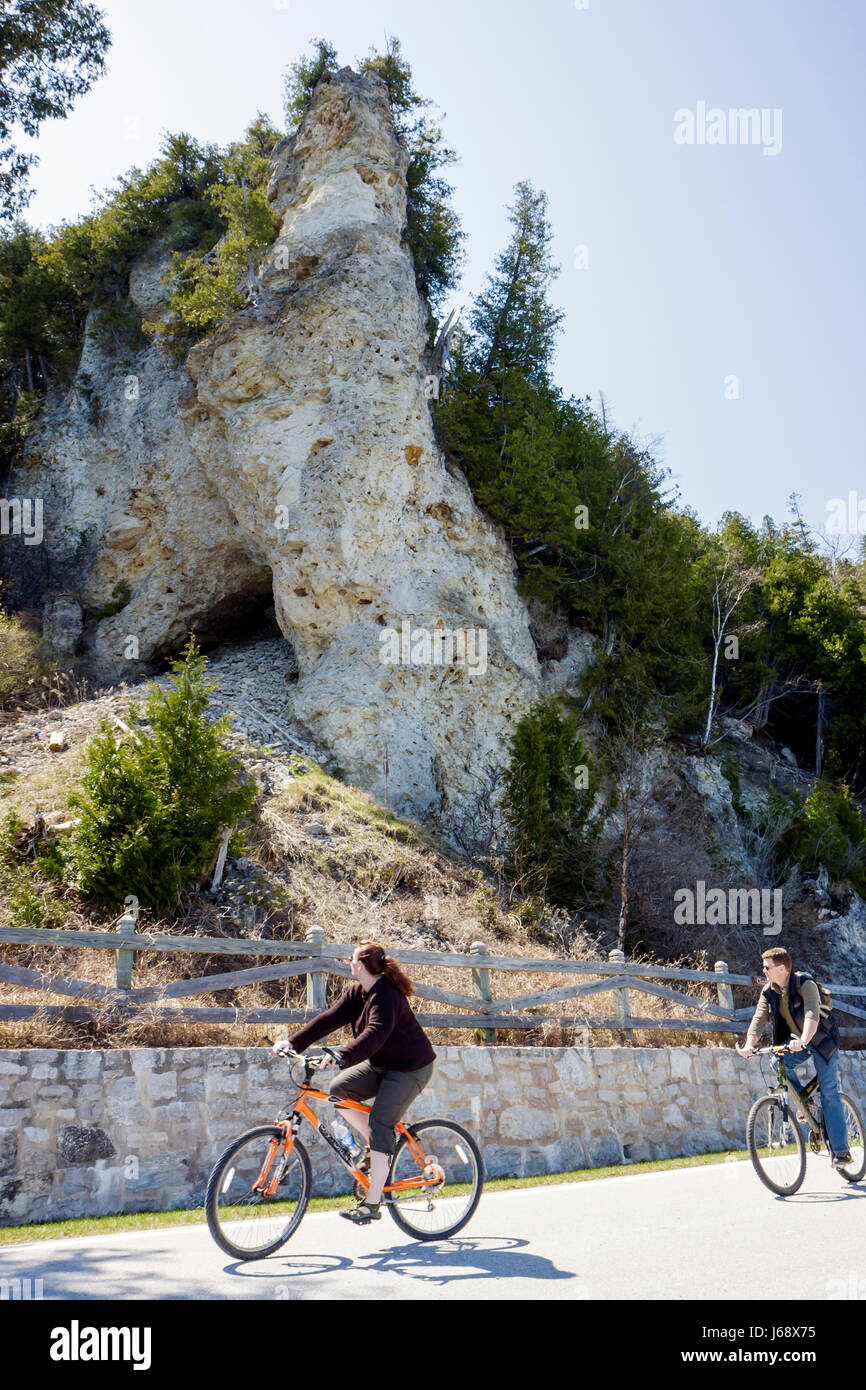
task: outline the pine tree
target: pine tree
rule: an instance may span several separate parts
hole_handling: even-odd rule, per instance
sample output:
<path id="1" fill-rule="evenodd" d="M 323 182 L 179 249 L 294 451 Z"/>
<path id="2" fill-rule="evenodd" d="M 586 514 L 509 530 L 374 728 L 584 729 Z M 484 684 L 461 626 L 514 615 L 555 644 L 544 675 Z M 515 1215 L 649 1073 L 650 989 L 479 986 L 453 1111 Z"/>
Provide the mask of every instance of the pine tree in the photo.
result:
<path id="1" fill-rule="evenodd" d="M 135 734 L 118 744 L 107 719 L 87 749 L 88 767 L 80 792 L 72 795 L 68 804 L 79 811 L 80 822 L 63 853 L 67 877 L 84 895 L 114 907 L 130 893 L 157 911 L 173 909 L 181 891 L 206 869 L 216 852 L 222 827 L 230 826 L 251 809 L 256 791 L 254 782 L 236 783 L 240 766 L 222 742 L 231 720 L 226 716 L 208 725 L 205 718 L 209 694 L 217 687 L 204 676 L 206 662 L 191 638 L 178 661 L 173 662 L 170 689 L 152 688 L 145 712 L 152 731 Z"/>
<path id="2" fill-rule="evenodd" d="M 547 295 L 559 269 L 551 260 L 549 249 L 553 236 L 547 218 L 547 195 L 536 191 L 527 180 L 516 184 L 515 200 L 508 212 L 513 231 L 505 250 L 497 258 L 494 275 L 488 276 L 486 289 L 475 299 L 470 321 L 475 337 L 474 366 L 484 380 L 503 391 L 514 372 L 539 387 L 548 384 L 556 334 L 564 314 L 550 305 Z"/>
<path id="3" fill-rule="evenodd" d="M 584 902 L 594 886 L 600 821 L 594 802 L 600 781 L 592 771 L 573 716 L 562 716 L 553 701 L 543 699 L 530 709 L 520 721 L 511 744 L 502 807 L 509 835 L 509 870 L 522 892 L 530 896 L 541 895 L 572 909 Z"/>

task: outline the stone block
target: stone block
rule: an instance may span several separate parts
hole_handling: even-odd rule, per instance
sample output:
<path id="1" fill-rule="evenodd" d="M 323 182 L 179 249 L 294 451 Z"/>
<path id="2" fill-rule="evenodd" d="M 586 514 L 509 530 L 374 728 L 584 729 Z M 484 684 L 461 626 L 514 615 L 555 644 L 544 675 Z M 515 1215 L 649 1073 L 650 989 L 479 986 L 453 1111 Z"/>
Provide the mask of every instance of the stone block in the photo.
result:
<path id="1" fill-rule="evenodd" d="M 48 1062 L 40 1062 L 32 1064 L 30 1075 L 33 1080 L 53 1080 L 59 1075 L 59 1069 L 56 1064 Z"/>
<path id="2" fill-rule="evenodd" d="M 64 1054 L 63 1071 L 67 1079 L 84 1080 L 97 1078 L 101 1075 L 103 1058 L 101 1052 L 96 1050 L 86 1051 L 68 1051 Z"/>
<path id="3" fill-rule="evenodd" d="M 209 1079 L 208 1093 L 239 1095 L 241 1090 L 241 1077 L 235 1074 L 219 1072 Z"/>
<path id="4" fill-rule="evenodd" d="M 480 1048 L 465 1048 L 464 1063 L 466 1072 L 479 1076 L 489 1076 L 494 1069 L 489 1050 Z"/>
<path id="5" fill-rule="evenodd" d="M 43 1085 L 38 1088 L 36 1093 L 40 1101 L 52 1100 L 53 1101 L 71 1101 L 74 1097 L 75 1093 L 72 1087 L 68 1085 L 58 1084 L 51 1084 L 49 1085 Z"/>
<path id="6" fill-rule="evenodd" d="M 91 1081 L 85 1083 L 79 1087 L 77 1093 L 79 1102 L 100 1101 L 104 1099 L 105 1093 L 105 1089 L 101 1081 Z"/>
<path id="7" fill-rule="evenodd" d="M 437 1062 L 436 1067 L 436 1071 L 442 1076 L 454 1081 L 462 1080 L 464 1075 L 464 1070 L 462 1065 L 457 1062 L 448 1061 L 444 1063 Z"/>
<path id="8" fill-rule="evenodd" d="M 147 1076 L 145 1087 L 147 1097 L 153 1101 L 172 1099 L 177 1095 L 177 1079 L 175 1074 L 171 1072 L 162 1072 L 160 1073 L 153 1073 Z"/>
<path id="9" fill-rule="evenodd" d="M 692 1059 L 688 1052 L 682 1049 L 672 1049 L 669 1054 L 671 1073 L 672 1078 L 692 1079 L 693 1074 L 693 1066 Z"/>
<path id="10" fill-rule="evenodd" d="M 117 1103 L 129 1103 L 137 1100 L 139 1093 L 139 1080 L 134 1076 L 123 1076 L 111 1082 L 108 1091 L 109 1108 L 113 1108 Z"/>
<path id="11" fill-rule="evenodd" d="M 52 1133 L 51 1129 L 47 1127 L 43 1128 L 31 1126 L 24 1127 L 24 1134 L 29 1143 L 35 1145 L 43 1145 L 48 1143 L 52 1137 Z"/>
<path id="12" fill-rule="evenodd" d="M 598 1167 L 620 1164 L 623 1158 L 621 1143 L 615 1133 L 609 1132 L 605 1134 L 596 1136 L 585 1143 L 588 1162 L 587 1166 Z"/>
<path id="13" fill-rule="evenodd" d="M 503 1110 L 500 1115 L 499 1132 L 502 1138 L 508 1140 L 526 1140 L 553 1137 L 559 1128 L 557 1118 L 545 1110 L 535 1109 L 525 1106 L 512 1106 Z"/>

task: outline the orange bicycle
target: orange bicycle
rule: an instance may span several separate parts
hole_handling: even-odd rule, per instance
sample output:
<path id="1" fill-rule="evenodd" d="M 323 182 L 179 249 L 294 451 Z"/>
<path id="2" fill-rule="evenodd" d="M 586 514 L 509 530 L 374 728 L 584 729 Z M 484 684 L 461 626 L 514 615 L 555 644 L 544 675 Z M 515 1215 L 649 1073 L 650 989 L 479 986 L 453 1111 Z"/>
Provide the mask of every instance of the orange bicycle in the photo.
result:
<path id="1" fill-rule="evenodd" d="M 228 1255 L 245 1260 L 264 1258 L 281 1248 L 297 1230 L 310 1200 L 312 1181 L 310 1158 L 298 1135 L 302 1119 L 308 1121 L 334 1151 L 355 1180 L 354 1195 L 362 1199 L 369 1187 L 369 1176 L 356 1163 L 325 1120 L 318 1117 L 307 1102 L 314 1100 L 327 1100 L 338 1110 L 369 1113 L 372 1106 L 351 1100 L 332 1100 L 327 1092 L 313 1088 L 312 1078 L 322 1061 L 289 1051 L 285 1056 L 298 1092 L 291 1104 L 280 1112 L 274 1124 L 253 1128 L 237 1138 L 219 1158 L 209 1178 L 205 1200 L 207 1222 L 213 1239 Z M 483 1160 L 474 1138 L 456 1122 L 442 1119 L 426 1119 L 410 1125 L 396 1124 L 397 1142 L 381 1199 L 398 1227 L 406 1234 L 421 1241 L 450 1239 L 467 1224 L 479 1203 L 483 1182 Z M 334 1057 L 330 1048 L 321 1050 Z"/>

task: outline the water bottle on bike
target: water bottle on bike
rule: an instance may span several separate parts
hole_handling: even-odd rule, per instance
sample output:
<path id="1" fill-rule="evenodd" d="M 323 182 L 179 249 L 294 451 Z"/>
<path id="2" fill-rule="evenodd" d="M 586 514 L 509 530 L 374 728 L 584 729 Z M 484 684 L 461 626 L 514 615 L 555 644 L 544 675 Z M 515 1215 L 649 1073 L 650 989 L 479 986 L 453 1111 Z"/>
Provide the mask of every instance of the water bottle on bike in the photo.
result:
<path id="1" fill-rule="evenodd" d="M 338 1121 L 331 1126 L 331 1133 L 344 1150 L 348 1159 L 352 1164 L 356 1163 L 362 1152 L 362 1147 L 357 1141 L 352 1133 L 346 1125 Z"/>

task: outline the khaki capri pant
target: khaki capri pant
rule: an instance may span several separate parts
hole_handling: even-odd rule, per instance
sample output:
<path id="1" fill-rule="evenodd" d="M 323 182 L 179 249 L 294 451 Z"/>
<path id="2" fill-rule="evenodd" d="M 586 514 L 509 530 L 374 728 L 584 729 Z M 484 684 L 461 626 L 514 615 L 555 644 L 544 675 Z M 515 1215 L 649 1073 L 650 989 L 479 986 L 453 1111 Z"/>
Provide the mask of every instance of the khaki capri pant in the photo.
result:
<path id="1" fill-rule="evenodd" d="M 376 1069 L 368 1060 L 338 1072 L 331 1081 L 329 1091 L 331 1099 L 350 1099 L 363 1102 L 375 1096 L 369 1118 L 372 1151 L 392 1155 L 396 1146 L 395 1126 L 424 1087 L 428 1084 L 433 1072 L 433 1063 L 418 1070 L 409 1072 Z"/>

